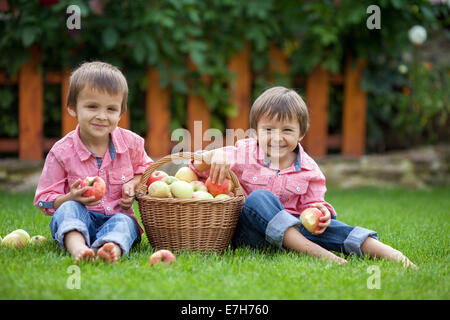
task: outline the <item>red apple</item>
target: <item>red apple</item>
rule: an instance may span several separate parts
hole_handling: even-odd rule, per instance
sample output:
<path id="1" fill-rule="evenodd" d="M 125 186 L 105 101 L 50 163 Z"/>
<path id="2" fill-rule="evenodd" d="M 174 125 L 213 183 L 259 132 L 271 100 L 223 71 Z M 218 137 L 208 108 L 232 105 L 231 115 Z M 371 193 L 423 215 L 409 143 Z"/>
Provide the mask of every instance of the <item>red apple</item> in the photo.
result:
<path id="1" fill-rule="evenodd" d="M 209 176 L 205 183 L 209 193 L 211 193 L 214 197 L 218 195 L 219 194 L 228 194 L 233 188 L 233 184 L 231 180 L 227 179 L 225 179 L 221 185 L 215 184 L 213 184 L 210 177 Z"/>
<path id="2" fill-rule="evenodd" d="M 106 186 L 104 181 L 101 177 L 97 176 L 95 177 L 86 177 L 82 182 L 80 187 L 82 188 L 88 186 L 89 188 L 84 192 L 82 196 L 85 197 L 90 197 L 95 196 L 95 201 L 101 200 L 104 195 L 106 190 Z"/>
<path id="3" fill-rule="evenodd" d="M 314 233 L 317 229 L 320 221 L 319 219 L 325 215 L 319 209 L 312 207 L 307 209 L 306 209 L 301 213 L 300 218 L 301 221 L 303 225 L 309 232 Z"/>
<path id="4" fill-rule="evenodd" d="M 175 262 L 176 261 L 176 257 L 174 255 L 171 251 L 162 249 L 157 251 L 151 255 L 149 262 L 151 267 L 156 264 L 169 265 Z"/>
<path id="5" fill-rule="evenodd" d="M 147 187 L 154 182 L 157 181 L 161 180 L 168 176 L 168 175 L 166 172 L 158 170 L 155 171 L 154 170 L 148 179 L 147 182 Z"/>

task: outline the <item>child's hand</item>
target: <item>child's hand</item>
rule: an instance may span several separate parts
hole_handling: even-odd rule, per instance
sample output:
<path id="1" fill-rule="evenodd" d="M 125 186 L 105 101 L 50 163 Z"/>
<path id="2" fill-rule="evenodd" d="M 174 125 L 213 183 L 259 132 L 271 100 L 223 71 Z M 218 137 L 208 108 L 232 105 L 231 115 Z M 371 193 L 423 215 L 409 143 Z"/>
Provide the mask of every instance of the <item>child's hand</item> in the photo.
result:
<path id="1" fill-rule="evenodd" d="M 221 185 L 224 182 L 225 178 L 231 178 L 229 172 L 230 164 L 227 158 L 227 154 L 221 150 L 214 150 L 213 154 L 211 155 L 210 162 L 211 165 L 210 174 L 211 181 L 215 184 Z"/>
<path id="2" fill-rule="evenodd" d="M 122 185 L 122 197 L 119 203 L 122 209 L 126 210 L 130 209 L 134 201 L 135 189 L 136 186 L 135 181 L 131 180 L 130 181 Z"/>
<path id="3" fill-rule="evenodd" d="M 314 207 L 320 210 L 320 211 L 325 215 L 318 220 L 321 222 L 319 222 L 317 230 L 312 234 L 317 235 L 319 235 L 323 233 L 330 224 L 331 219 L 331 215 L 327 207 L 325 206 L 321 203 L 316 203 L 311 205 L 311 207 Z"/>
<path id="4" fill-rule="evenodd" d="M 95 196 L 87 197 L 83 197 L 82 194 L 90 187 L 86 186 L 80 189 L 81 179 L 77 179 L 71 186 L 70 189 L 70 193 L 69 195 L 70 199 L 81 203 L 86 206 L 94 206 L 98 205 L 101 201 L 102 200 L 95 201 Z"/>

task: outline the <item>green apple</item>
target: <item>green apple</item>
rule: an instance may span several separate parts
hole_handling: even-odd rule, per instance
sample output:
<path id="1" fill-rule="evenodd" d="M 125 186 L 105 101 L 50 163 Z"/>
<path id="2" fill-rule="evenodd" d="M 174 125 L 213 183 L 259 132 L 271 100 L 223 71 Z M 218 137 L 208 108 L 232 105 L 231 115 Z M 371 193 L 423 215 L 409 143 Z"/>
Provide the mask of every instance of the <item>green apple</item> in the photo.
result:
<path id="1" fill-rule="evenodd" d="M 47 241 L 47 238 L 41 235 L 36 235 L 31 238 L 31 244 L 41 244 Z"/>
<path id="2" fill-rule="evenodd" d="M 151 184 L 148 188 L 149 195 L 152 197 L 159 198 L 172 198 L 172 194 L 171 194 L 169 185 L 168 185 L 164 182 L 160 180 L 161 181 L 156 181 Z"/>
<path id="3" fill-rule="evenodd" d="M 226 194 L 219 194 L 215 196 L 215 199 L 225 199 L 230 198 L 230 196 Z"/>
<path id="4" fill-rule="evenodd" d="M 179 180 L 173 176 L 168 176 L 164 178 L 161 180 L 167 184 L 167 185 L 171 185 L 174 182 Z"/>
<path id="5" fill-rule="evenodd" d="M 30 243 L 31 239 L 30 235 L 24 230 L 22 229 L 18 229 L 14 231 L 11 233 L 16 233 L 20 235 L 24 244 L 26 245 Z"/>
<path id="6" fill-rule="evenodd" d="M 187 167 L 181 167 L 177 172 L 175 175 L 175 178 L 182 181 L 189 182 L 190 184 L 190 182 L 198 180 L 198 176 L 197 175 L 191 168 Z"/>
<path id="7" fill-rule="evenodd" d="M 21 248 L 25 247 L 25 245 L 20 234 L 18 233 L 14 233 L 14 232 L 5 236 L 2 240 L 2 246 L 4 246 L 12 248 Z"/>
<path id="8" fill-rule="evenodd" d="M 214 197 L 209 193 L 205 191 L 194 191 L 192 197 L 192 198 L 197 199 L 213 199 Z"/>
<path id="9" fill-rule="evenodd" d="M 170 185 L 170 190 L 174 197 L 177 198 L 181 198 L 185 199 L 192 198 L 193 192 L 193 190 L 191 184 L 185 181 L 176 181 Z"/>
<path id="10" fill-rule="evenodd" d="M 192 181 L 191 183 L 194 192 L 199 191 L 203 191 L 207 192 L 208 191 L 206 186 L 203 182 L 196 180 L 197 181 Z"/>

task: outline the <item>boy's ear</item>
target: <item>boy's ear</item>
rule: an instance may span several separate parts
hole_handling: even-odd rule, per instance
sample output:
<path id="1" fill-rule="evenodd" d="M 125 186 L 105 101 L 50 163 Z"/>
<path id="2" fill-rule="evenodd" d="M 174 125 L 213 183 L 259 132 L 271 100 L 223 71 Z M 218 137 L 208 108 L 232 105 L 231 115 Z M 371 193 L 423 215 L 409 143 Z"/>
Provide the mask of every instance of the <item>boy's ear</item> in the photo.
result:
<path id="1" fill-rule="evenodd" d="M 76 118 L 77 115 L 74 107 L 69 105 L 67 107 L 68 112 L 71 116 Z"/>

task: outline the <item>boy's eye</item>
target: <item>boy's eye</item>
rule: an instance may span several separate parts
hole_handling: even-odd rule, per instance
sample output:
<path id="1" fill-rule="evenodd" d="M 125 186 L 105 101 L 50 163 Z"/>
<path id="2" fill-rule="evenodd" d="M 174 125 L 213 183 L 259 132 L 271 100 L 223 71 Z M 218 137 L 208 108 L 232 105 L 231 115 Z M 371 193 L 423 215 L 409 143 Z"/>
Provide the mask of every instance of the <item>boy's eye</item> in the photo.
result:
<path id="1" fill-rule="evenodd" d="M 88 105 L 88 108 L 90 109 L 94 109 L 97 107 L 94 105 Z"/>

